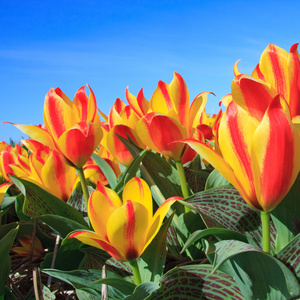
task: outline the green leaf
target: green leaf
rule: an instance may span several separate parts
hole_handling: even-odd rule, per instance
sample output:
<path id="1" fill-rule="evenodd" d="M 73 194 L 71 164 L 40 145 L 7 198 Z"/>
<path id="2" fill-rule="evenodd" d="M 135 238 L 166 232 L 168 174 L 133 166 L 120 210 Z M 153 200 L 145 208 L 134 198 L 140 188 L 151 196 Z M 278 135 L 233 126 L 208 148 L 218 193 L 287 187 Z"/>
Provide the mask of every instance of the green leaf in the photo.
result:
<path id="1" fill-rule="evenodd" d="M 300 282 L 300 234 L 298 234 L 295 238 L 290 241 L 281 251 L 276 254 L 276 257 L 286 265 L 297 277 L 299 282 Z"/>
<path id="2" fill-rule="evenodd" d="M 225 299 L 244 300 L 239 290 L 232 277 L 220 271 L 217 271 L 213 274 L 211 274 L 211 265 L 192 265 L 174 268 L 165 274 L 160 281 L 160 288 L 152 292 L 146 299 L 149 300 L 165 299 L 163 300 L 184 299 L 216 299 L 221 300 Z"/>
<path id="3" fill-rule="evenodd" d="M 89 229 L 88 225 L 86 223 L 85 225 L 64 217 L 63 216 L 47 214 L 40 217 L 39 218 L 40 221 L 44 222 L 57 232 L 59 232 L 57 233 L 63 237 L 61 238 L 65 238 L 70 232 L 81 229 L 85 229 L 85 230 Z"/>
<path id="4" fill-rule="evenodd" d="M 182 252 L 186 250 L 185 249 L 189 247 L 199 240 L 207 236 L 212 235 L 216 236 L 218 239 L 223 240 L 228 240 L 232 239 L 242 241 L 246 243 L 247 243 L 247 238 L 242 234 L 236 231 L 231 230 L 223 228 L 209 228 L 207 229 L 194 231 L 188 239 L 184 246 L 182 250 Z"/>
<path id="5" fill-rule="evenodd" d="M 132 295 L 126 297 L 124 300 L 135 300 L 140 299 L 138 300 L 146 299 L 151 293 L 159 288 L 159 287 L 156 283 L 152 282 L 145 282 L 136 287 Z"/>
<path id="6" fill-rule="evenodd" d="M 85 299 L 93 300 L 97 300 L 101 299 L 101 293 L 89 288 L 83 288 L 81 289 L 76 289 L 76 294 L 79 300 L 87 300 Z"/>
<path id="7" fill-rule="evenodd" d="M 178 217 L 178 225 L 176 229 L 177 233 L 178 240 L 182 248 L 185 244 L 192 234 L 194 232 L 200 229 L 201 229 L 205 228 L 205 224 L 204 224 L 200 215 L 196 212 L 191 210 L 189 212 L 182 214 Z M 202 258 L 203 256 L 202 246 L 201 243 L 196 241 L 195 243 L 191 244 L 190 243 L 190 247 L 187 251 L 186 247 L 182 252 L 180 248 L 181 253 L 184 251 L 186 251 L 186 254 L 193 260 Z"/>
<path id="8" fill-rule="evenodd" d="M 91 157 L 96 163 L 99 167 L 108 181 L 111 189 L 115 189 L 115 188 L 117 185 L 118 181 L 114 171 L 108 163 L 101 157 L 95 153 L 93 153 Z"/>
<path id="9" fill-rule="evenodd" d="M 201 165 L 201 159 L 198 153 L 195 158 L 191 161 L 185 164 L 184 167 L 186 178 L 187 183 L 190 188 L 192 189 L 193 193 L 196 193 L 204 190 L 205 186 L 205 183 L 210 173 L 210 170 L 203 169 Z"/>
<path id="10" fill-rule="evenodd" d="M 227 186 L 231 184 L 215 169 L 210 173 L 210 174 L 207 179 L 205 186 L 205 190 L 209 190 L 209 189 L 222 186 Z"/>
<path id="11" fill-rule="evenodd" d="M 19 228 L 18 227 L 16 228 L 11 230 L 1 239 L 0 244 L 0 298 L 3 297 L 4 299 L 5 289 L 5 284 L 7 280 L 11 267 L 11 260 L 9 254 L 17 234 Z"/>
<path id="12" fill-rule="evenodd" d="M 289 299 L 300 295 L 300 286 L 292 272 L 281 262 L 277 259 L 268 254 L 264 253 L 261 249 L 243 242 L 234 240 L 228 240 L 215 243 L 215 254 L 213 271 L 217 270 L 220 266 L 224 267 L 224 271 L 229 275 L 235 278 L 237 284 L 245 299 L 283 299 L 281 300 Z"/>
<path id="13" fill-rule="evenodd" d="M 12 196 L 10 197 L 5 197 L 3 198 L 1 203 L 0 204 L 0 210 L 2 211 L 7 210 L 14 204 L 17 197 L 18 196 Z"/>
<path id="14" fill-rule="evenodd" d="M 109 278 L 102 279 L 102 270 L 88 270 L 90 271 L 83 270 L 63 271 L 52 269 L 44 269 L 43 272 L 65 282 L 70 284 L 77 290 L 88 292 L 90 288 L 91 289 L 101 293 L 102 285 L 95 283 L 96 281 L 103 280 L 103 284 L 108 284 L 108 295 L 113 299 L 124 299 L 129 292 L 133 292 L 135 285 L 132 283 L 126 281 L 115 274 L 107 271 L 107 277 Z M 116 285 L 120 290 L 115 288 Z"/>
<path id="15" fill-rule="evenodd" d="M 153 240 L 145 250 L 141 257 L 138 261 L 138 264 L 141 276 L 142 282 L 149 282 L 147 281 L 158 283 L 160 278 L 162 275 L 164 270 L 166 258 L 166 238 L 168 229 L 172 220 L 174 214 L 163 223 L 158 233 Z"/>
<path id="16" fill-rule="evenodd" d="M 124 280 L 126 279 L 120 278 L 102 278 L 104 279 L 100 279 L 94 282 L 94 284 L 105 284 L 110 286 L 113 287 L 121 292 L 125 295 L 131 295 L 133 292 L 136 286 L 134 283 Z"/>
<path id="17" fill-rule="evenodd" d="M 220 226 L 213 225 L 207 227 L 224 227 L 230 230 L 237 231 L 245 235 L 251 244 L 260 247 L 262 242 L 262 232 L 260 214 L 259 212 L 251 208 L 242 198 L 239 193 L 234 187 L 227 186 L 210 189 L 206 191 L 198 193 L 186 200 L 184 204 L 194 209 L 208 218 L 214 223 L 220 224 Z M 273 223 L 271 223 L 270 231 L 271 235 L 271 247 L 275 248 L 276 231 Z"/>
<path id="18" fill-rule="evenodd" d="M 141 163 L 148 150 L 146 149 L 137 154 L 130 166 L 126 170 L 118 184 L 115 188 L 115 191 L 119 194 L 122 192 L 123 188 L 128 181 L 134 177 L 135 177 L 139 169 Z M 127 141 L 126 139 L 123 140 Z"/>
<path id="19" fill-rule="evenodd" d="M 28 221 L 31 219 L 28 215 L 27 217 L 23 212 L 24 199 L 24 195 L 23 194 L 19 194 L 16 198 L 15 203 L 15 210 L 20 221 Z"/>
<path id="20" fill-rule="evenodd" d="M 20 190 L 25 197 L 23 209 L 24 214 L 31 217 L 37 218 L 46 214 L 50 214 L 59 215 L 73 220 L 83 225 L 87 225 L 81 214 L 69 205 L 64 202 L 58 198 L 33 183 L 26 180 L 11 176 L 11 178 L 14 183 Z"/>

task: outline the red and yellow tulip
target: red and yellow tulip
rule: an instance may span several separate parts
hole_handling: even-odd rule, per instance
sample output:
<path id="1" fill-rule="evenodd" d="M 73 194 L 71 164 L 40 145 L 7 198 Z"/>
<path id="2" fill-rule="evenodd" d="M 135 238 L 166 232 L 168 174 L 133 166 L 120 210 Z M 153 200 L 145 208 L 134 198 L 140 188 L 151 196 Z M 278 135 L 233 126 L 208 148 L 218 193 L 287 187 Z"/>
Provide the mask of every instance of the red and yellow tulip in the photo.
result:
<path id="1" fill-rule="evenodd" d="M 100 184 L 97 185 L 97 189 L 91 194 L 88 206 L 88 215 L 92 226 L 95 231 L 78 231 L 71 234 L 68 238 L 75 238 L 86 244 L 102 249 L 118 260 L 123 261 L 130 261 L 135 259 L 140 256 L 153 239 L 158 232 L 165 216 L 171 206 L 179 197 L 169 199 L 164 202 L 153 215 L 152 198 L 150 190 L 146 182 L 136 176 L 128 182 L 124 188 L 122 197 L 123 201 L 120 198 L 113 190 L 107 188 Z"/>
<path id="2" fill-rule="evenodd" d="M 38 141 L 56 150 L 63 155 L 67 163 L 74 167 L 79 168 L 83 167 L 102 139 L 102 130 L 95 97 L 91 87 L 89 98 L 86 94 L 83 86 L 76 92 L 73 102 L 58 88 L 54 89 L 50 89 L 45 98 L 44 109 L 44 118 L 45 126 L 23 125 L 15 125 L 22 131 L 27 134 L 33 139 Z"/>
<path id="3" fill-rule="evenodd" d="M 20 256 L 24 256 L 29 257 L 31 252 L 31 245 L 33 241 L 33 239 L 31 235 L 25 234 L 24 237 L 18 239 L 21 245 L 20 247 L 13 247 L 11 250 L 18 254 Z M 35 257 L 39 257 L 43 256 L 44 252 L 44 249 L 40 241 L 37 237 L 35 237 L 34 242 L 33 248 L 33 252 L 32 256 Z"/>
<path id="4" fill-rule="evenodd" d="M 258 120 L 250 115 L 242 108 L 234 102 L 230 103 L 221 120 L 217 139 L 219 154 L 215 151 L 203 143 L 192 139 L 184 141 L 195 150 L 206 160 L 218 170 L 240 193 L 246 202 L 254 208 L 261 211 L 269 212 L 277 206 L 283 199 L 293 184 L 300 170 L 300 159 L 299 155 L 300 145 L 299 133 L 295 125 L 291 121 L 287 103 L 282 97 L 278 95 L 271 101 L 262 118 Z"/>
<path id="5" fill-rule="evenodd" d="M 155 151 L 164 155 L 176 161 L 180 161 L 186 150 L 186 145 L 175 142 L 178 140 L 192 137 L 196 129 L 200 122 L 207 98 L 208 92 L 201 93 L 195 98 L 190 107 L 190 101 L 188 89 L 184 80 L 178 73 L 174 72 L 174 76 L 172 81 L 169 85 L 159 80 L 157 88 L 154 92 L 149 102 L 149 109 L 147 114 L 143 116 L 137 124 L 137 131 L 138 135 L 144 144 Z"/>
<path id="6" fill-rule="evenodd" d="M 300 87 L 299 83 L 300 79 L 300 57 L 297 49 L 298 43 L 292 46 L 289 53 L 276 45 L 269 44 L 262 54 L 259 63 L 253 71 L 251 76 L 243 74 L 240 74 L 236 63 L 234 67 L 234 72 L 236 76 L 232 83 L 232 100 L 245 109 L 252 116 L 261 122 L 266 110 L 274 97 L 279 94 L 285 99 L 288 104 L 290 112 L 292 118 L 296 116 L 300 115 Z"/>

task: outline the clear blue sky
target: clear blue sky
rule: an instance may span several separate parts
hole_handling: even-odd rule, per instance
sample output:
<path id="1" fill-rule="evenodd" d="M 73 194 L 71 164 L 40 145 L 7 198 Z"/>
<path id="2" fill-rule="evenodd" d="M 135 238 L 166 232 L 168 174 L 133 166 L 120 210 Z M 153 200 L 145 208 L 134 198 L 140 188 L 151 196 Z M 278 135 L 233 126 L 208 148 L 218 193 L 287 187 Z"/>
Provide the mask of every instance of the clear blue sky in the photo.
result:
<path id="1" fill-rule="evenodd" d="M 270 42 L 288 50 L 293 43 L 300 42 L 299 21 L 300 1 L 188 1 L 112 1 L 45 0 L 31 1 L 0 0 L 0 99 L 1 103 L 0 122 L 7 121 L 23 124 L 36 124 L 43 123 L 43 108 L 44 98 L 49 88 L 58 86 L 72 99 L 77 89 L 88 82 L 96 94 L 99 109 L 107 113 L 117 97 L 125 101 L 125 88 L 129 85 L 129 91 L 135 95 L 143 86 L 145 97 L 149 100 L 159 80 L 169 83 L 173 77 L 173 71 L 179 72 L 185 80 L 189 89 L 191 100 L 200 92 L 209 91 L 216 93 L 216 97 L 209 96 L 208 112 L 218 112 L 218 100 L 230 91 L 230 85 L 233 78 L 232 68 L 237 59 L 242 59 L 239 65 L 241 71 L 249 74 L 258 62 L 261 53 Z M 11 125 L 5 124 L 0 127 L 0 139 L 9 142 L 9 137 L 18 142 L 25 135 Z"/>

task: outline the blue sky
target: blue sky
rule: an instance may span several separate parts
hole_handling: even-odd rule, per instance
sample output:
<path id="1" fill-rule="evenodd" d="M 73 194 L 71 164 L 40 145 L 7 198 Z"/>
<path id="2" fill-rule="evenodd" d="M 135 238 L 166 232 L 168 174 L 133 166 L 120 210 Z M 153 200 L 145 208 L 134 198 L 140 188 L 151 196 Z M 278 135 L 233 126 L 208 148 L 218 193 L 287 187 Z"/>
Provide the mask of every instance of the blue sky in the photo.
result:
<path id="1" fill-rule="evenodd" d="M 299 23 L 300 1 L 188 1 L 103 1 L 70 1 L 56 0 L 30 1 L 0 0 L 0 99 L 1 103 L 0 116 L 0 123 L 6 121 L 22 124 L 43 124 L 43 110 L 44 98 L 49 89 L 58 86 L 72 99 L 77 89 L 88 83 L 95 92 L 99 108 L 107 114 L 117 97 L 125 101 L 125 88 L 129 85 L 129 91 L 135 95 L 143 86 L 145 97 L 149 100 L 160 79 L 170 84 L 173 77 L 173 71 L 179 72 L 185 80 L 189 89 L 191 100 L 200 92 L 209 91 L 216 93 L 216 97 L 209 96 L 207 108 L 209 113 L 218 112 L 218 102 L 222 96 L 230 92 L 230 85 L 233 78 L 232 68 L 237 59 L 243 59 L 239 64 L 241 72 L 249 74 L 258 62 L 262 52 L 270 42 L 288 50 L 292 44 L 300 42 Z M 9 142 L 10 137 L 16 142 L 26 136 L 13 126 L 4 123 L 0 128 L 0 139 Z"/>

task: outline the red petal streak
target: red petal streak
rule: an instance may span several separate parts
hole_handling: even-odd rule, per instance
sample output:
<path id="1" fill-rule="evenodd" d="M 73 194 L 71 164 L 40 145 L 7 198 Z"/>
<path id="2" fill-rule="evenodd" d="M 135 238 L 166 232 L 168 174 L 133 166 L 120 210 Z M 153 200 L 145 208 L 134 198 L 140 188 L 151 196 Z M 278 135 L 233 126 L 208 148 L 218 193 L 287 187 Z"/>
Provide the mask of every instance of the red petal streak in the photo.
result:
<path id="1" fill-rule="evenodd" d="M 58 99 L 54 99 L 57 98 L 54 96 L 59 96 L 55 93 L 54 88 L 50 89 L 46 97 L 48 106 L 49 118 L 48 122 L 51 124 L 53 132 L 56 138 L 59 138 L 65 131 L 66 130 L 62 115 L 61 114 L 60 108 L 57 104 Z"/>
<path id="2" fill-rule="evenodd" d="M 173 107 L 173 105 L 168 91 L 167 88 L 168 85 L 162 81 L 159 81 L 158 83 L 158 87 L 159 87 L 163 96 L 165 100 L 165 102 L 167 106 L 168 111 L 172 109 Z"/>
<path id="3" fill-rule="evenodd" d="M 279 60 L 279 55 L 281 54 L 278 54 L 274 45 L 270 44 L 268 52 L 269 58 L 271 62 L 273 72 L 273 76 L 275 80 L 275 87 L 276 91 L 286 97 L 287 93 L 288 95 L 286 88 L 287 88 L 285 75 L 282 67 Z"/>
<path id="4" fill-rule="evenodd" d="M 135 213 L 133 208 L 133 204 L 131 200 L 127 200 L 125 204 L 126 209 L 126 213 L 128 222 L 124 225 L 124 238 L 127 242 L 126 252 L 125 256 L 129 261 L 138 257 L 138 252 L 133 243 L 135 230 L 136 223 L 135 218 Z"/>

